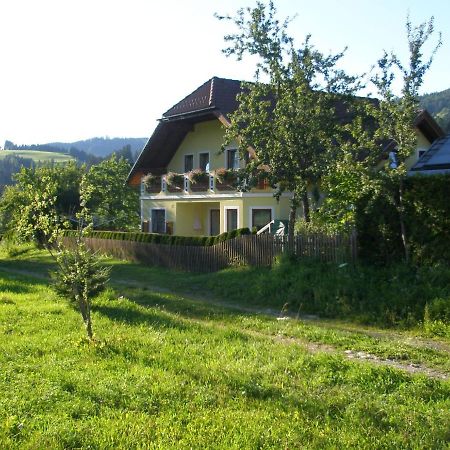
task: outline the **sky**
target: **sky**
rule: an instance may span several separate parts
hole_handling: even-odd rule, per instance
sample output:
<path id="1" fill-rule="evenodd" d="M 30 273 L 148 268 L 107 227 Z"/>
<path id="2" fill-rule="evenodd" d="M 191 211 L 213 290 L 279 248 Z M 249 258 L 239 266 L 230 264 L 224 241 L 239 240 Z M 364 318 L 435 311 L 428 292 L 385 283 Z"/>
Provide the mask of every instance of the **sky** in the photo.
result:
<path id="1" fill-rule="evenodd" d="M 216 20 L 214 13 L 233 15 L 240 7 L 255 6 L 255 0 L 165 0 L 0 0 L 0 147 L 6 139 L 18 144 L 32 144 L 54 142 L 68 142 L 100 136 L 119 137 L 149 137 L 162 113 L 213 76 L 247 80 L 253 80 L 255 60 L 248 59 L 238 62 L 222 54 L 224 35 L 236 31 L 230 23 Z M 338 52 L 348 47 L 341 67 L 353 74 L 368 72 L 385 50 L 394 51 L 404 59 L 407 55 L 405 23 L 408 12 L 414 25 L 435 16 L 435 30 L 442 32 L 443 43 L 424 82 L 422 93 L 435 92 L 450 88 L 450 2 L 445 0 L 339 0 L 275 0 L 280 18 L 295 16 L 288 31 L 300 45 L 307 34 L 311 34 L 314 45 L 322 52 Z"/>

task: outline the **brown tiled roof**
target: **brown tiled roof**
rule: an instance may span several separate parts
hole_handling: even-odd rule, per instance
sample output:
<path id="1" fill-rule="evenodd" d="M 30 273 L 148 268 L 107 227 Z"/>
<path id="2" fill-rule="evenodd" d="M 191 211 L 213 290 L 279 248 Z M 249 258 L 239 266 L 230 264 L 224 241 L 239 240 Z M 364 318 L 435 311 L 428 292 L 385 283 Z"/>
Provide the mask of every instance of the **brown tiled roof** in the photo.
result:
<path id="1" fill-rule="evenodd" d="M 242 92 L 241 81 L 214 77 L 207 81 L 164 113 L 158 125 L 140 154 L 127 179 L 128 184 L 135 184 L 139 182 L 138 174 L 144 174 L 148 172 L 159 173 L 163 172 L 188 132 L 193 129 L 194 123 L 210 120 L 217 120 L 221 115 L 226 117 L 238 108 L 237 94 Z M 423 111 L 419 115 L 416 121 L 416 125 L 424 134 L 431 143 L 437 138 L 443 136 L 443 132 L 434 120 L 427 112 Z M 337 115 L 344 121 L 349 119 L 344 104 L 336 104 Z"/>
<path id="2" fill-rule="evenodd" d="M 236 98 L 237 94 L 241 91 L 241 81 L 236 80 L 213 77 L 176 104 L 163 114 L 162 120 L 168 120 L 182 116 L 206 112 L 209 110 L 218 110 L 225 115 L 237 109 L 238 104 Z"/>

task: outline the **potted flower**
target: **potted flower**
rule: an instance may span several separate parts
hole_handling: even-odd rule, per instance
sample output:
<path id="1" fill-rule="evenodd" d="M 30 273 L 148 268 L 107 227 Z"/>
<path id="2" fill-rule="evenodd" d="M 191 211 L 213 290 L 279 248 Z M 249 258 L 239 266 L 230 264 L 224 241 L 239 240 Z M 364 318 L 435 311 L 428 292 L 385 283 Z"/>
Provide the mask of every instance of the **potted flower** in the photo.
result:
<path id="1" fill-rule="evenodd" d="M 186 174 L 186 175 L 189 180 L 191 184 L 191 190 L 196 191 L 202 191 L 207 189 L 208 187 L 209 179 L 209 175 L 207 172 L 200 169 L 194 169 Z"/>
<path id="2" fill-rule="evenodd" d="M 221 190 L 235 190 L 235 184 L 237 180 L 237 175 L 236 171 L 231 169 L 220 168 L 215 170 L 213 175 L 214 175 L 216 182 L 216 189 Z"/>
<path id="3" fill-rule="evenodd" d="M 146 192 L 153 193 L 157 193 L 161 191 L 161 177 L 157 175 L 150 173 L 146 174 L 142 179 Z"/>
<path id="4" fill-rule="evenodd" d="M 185 175 L 172 172 L 169 172 L 165 177 L 166 182 L 168 187 L 169 192 L 175 192 L 183 190 L 184 180 L 184 176 Z"/>

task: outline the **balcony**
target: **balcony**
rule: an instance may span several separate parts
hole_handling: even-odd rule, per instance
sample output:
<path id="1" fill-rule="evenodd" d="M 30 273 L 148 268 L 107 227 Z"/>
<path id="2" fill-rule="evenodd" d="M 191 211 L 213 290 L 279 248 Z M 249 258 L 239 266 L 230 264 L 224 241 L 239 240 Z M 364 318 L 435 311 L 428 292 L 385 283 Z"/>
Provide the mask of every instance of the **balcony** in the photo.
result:
<path id="1" fill-rule="evenodd" d="M 229 169 L 218 169 L 213 172 L 206 172 L 197 169 L 185 174 L 180 174 L 172 172 L 162 175 L 155 175 L 150 173 L 143 177 L 141 185 L 141 195 L 149 194 L 153 195 L 161 193 L 173 193 L 186 194 L 208 192 L 235 191 L 238 179 L 236 171 Z"/>

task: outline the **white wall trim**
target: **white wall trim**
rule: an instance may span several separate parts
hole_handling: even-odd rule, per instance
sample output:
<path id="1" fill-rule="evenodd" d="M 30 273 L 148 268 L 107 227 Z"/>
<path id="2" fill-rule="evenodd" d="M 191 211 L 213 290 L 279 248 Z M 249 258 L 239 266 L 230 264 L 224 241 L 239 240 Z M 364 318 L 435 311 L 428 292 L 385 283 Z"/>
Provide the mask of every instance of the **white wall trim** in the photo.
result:
<path id="1" fill-rule="evenodd" d="M 164 195 L 160 194 L 156 195 L 150 195 L 140 196 L 141 200 L 181 200 L 188 201 L 198 199 L 209 199 L 213 200 L 237 198 L 268 198 L 272 199 L 274 197 L 272 192 L 266 193 L 237 192 L 225 193 L 221 194 L 208 192 L 210 193 L 205 192 L 205 194 L 185 194 L 187 193 L 180 194 L 176 194 Z M 281 198 L 291 198 L 292 194 L 286 192 L 281 195 Z"/>

